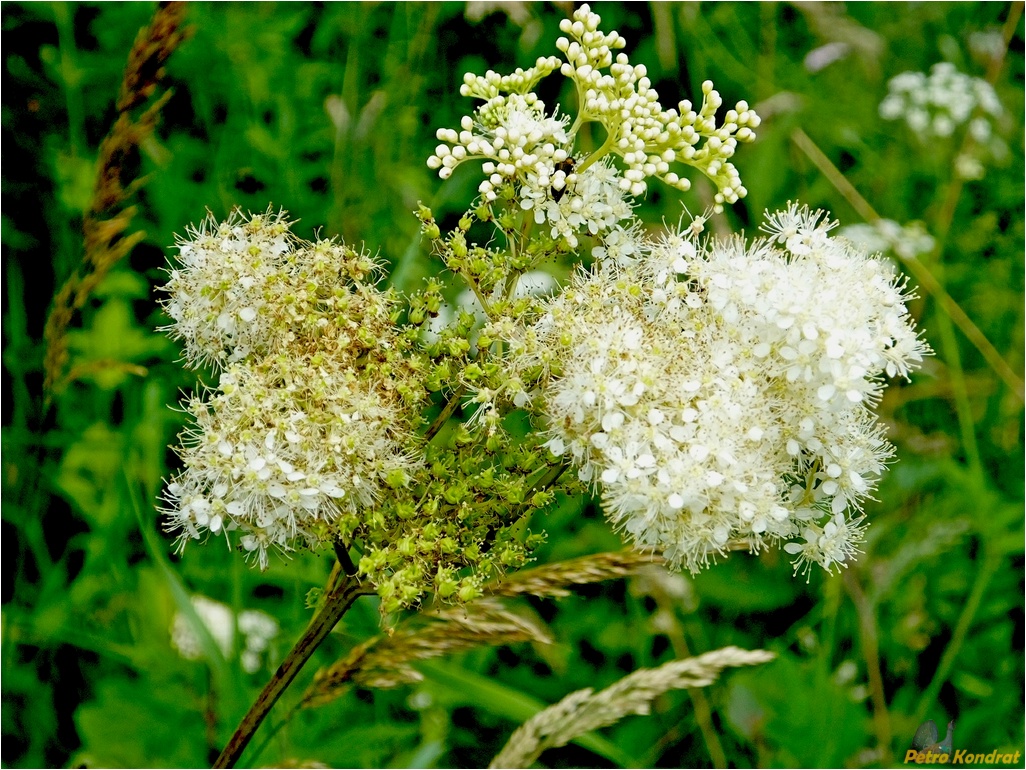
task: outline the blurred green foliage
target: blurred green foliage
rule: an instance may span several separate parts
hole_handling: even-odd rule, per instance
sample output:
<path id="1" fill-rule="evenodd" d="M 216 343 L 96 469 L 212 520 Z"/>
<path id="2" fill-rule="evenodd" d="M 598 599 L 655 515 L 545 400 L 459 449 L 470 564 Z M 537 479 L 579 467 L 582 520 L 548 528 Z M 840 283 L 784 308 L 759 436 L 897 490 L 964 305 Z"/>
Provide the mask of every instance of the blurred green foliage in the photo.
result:
<path id="1" fill-rule="evenodd" d="M 476 173 L 464 168 L 443 186 L 425 166 L 437 127 L 455 125 L 473 106 L 457 94 L 464 71 L 510 70 L 551 52 L 566 6 L 512 3 L 194 4 L 187 11 L 194 33 L 167 64 L 173 95 L 156 136 L 143 147 L 139 224 L 149 235 L 88 301 L 69 336 L 73 365 L 112 360 L 145 368 L 145 377 L 124 368 L 98 367 L 75 381 L 46 408 L 42 396 L 42 326 L 55 291 L 81 260 L 81 217 L 91 193 L 97 145 L 109 129 L 126 54 L 151 4 L 3 4 L 3 522 L 2 761 L 5 766 L 201 766 L 210 762 L 270 672 L 244 673 L 234 655 L 184 661 L 169 643 L 172 617 L 193 592 L 273 615 L 283 627 L 270 656 L 279 661 L 311 616 L 304 597 L 327 578 L 329 559 L 305 554 L 257 573 L 215 542 L 172 557 L 154 510 L 182 416 L 168 406 L 196 384 L 165 337 L 154 291 L 174 235 L 206 213 L 285 206 L 306 238 L 317 228 L 380 252 L 397 286 L 409 290 L 440 268 L 423 250 L 412 211 L 420 199 L 451 220 L 474 196 Z M 481 650 L 426 666 L 424 684 L 394 691 L 359 691 L 271 730 L 300 692 L 289 692 L 257 739 L 272 736 L 252 764 L 315 760 L 339 767 L 484 766 L 522 719 L 577 688 L 605 686 L 633 669 L 729 644 L 775 650 L 776 663 L 733 673 L 705 693 L 724 754 L 736 766 L 874 766 L 899 764 L 920 721 L 956 719 L 955 748 L 1023 750 L 1023 402 L 923 290 L 914 310 L 938 354 L 910 384 L 893 385 L 881 407 L 900 457 L 879 490 L 863 557 L 846 574 L 795 580 L 782 554 L 736 555 L 695 578 L 635 579 L 580 590 L 572 598 L 523 603 L 549 625 L 557 643 L 546 648 Z M 597 4 L 607 26 L 627 36 L 632 62 L 644 62 L 666 103 L 695 94 L 711 78 L 729 104 L 747 98 L 765 116 L 757 143 L 740 149 L 736 162 L 751 195 L 727 214 L 731 227 L 755 229 L 761 211 L 795 199 L 831 210 L 845 225 L 861 221 L 858 208 L 794 140 L 800 128 L 880 215 L 900 222 L 923 221 L 939 247 L 920 261 L 975 323 L 1021 380 L 1023 367 L 1023 26 L 1019 8 L 1003 3 L 675 4 Z M 878 117 L 888 78 L 945 61 L 982 78 L 991 66 L 998 39 L 995 88 L 1008 114 L 1009 157 L 972 183 L 958 184 L 951 168 L 959 140 L 920 143 L 904 126 Z M 590 744 L 549 751 L 546 766 L 711 766 L 713 759 L 686 692 L 663 697 L 650 717 L 627 719 Z M 541 563 L 620 547 L 593 503 L 565 498 L 541 525 L 549 535 Z M 374 598 L 362 598 L 313 660 L 321 666 L 379 629 Z M 678 198 L 654 187 L 640 209 L 647 222 L 677 221 Z M 813 71 L 805 57 L 831 43 L 840 59 Z M 698 214 L 711 194 L 698 183 L 684 202 Z"/>

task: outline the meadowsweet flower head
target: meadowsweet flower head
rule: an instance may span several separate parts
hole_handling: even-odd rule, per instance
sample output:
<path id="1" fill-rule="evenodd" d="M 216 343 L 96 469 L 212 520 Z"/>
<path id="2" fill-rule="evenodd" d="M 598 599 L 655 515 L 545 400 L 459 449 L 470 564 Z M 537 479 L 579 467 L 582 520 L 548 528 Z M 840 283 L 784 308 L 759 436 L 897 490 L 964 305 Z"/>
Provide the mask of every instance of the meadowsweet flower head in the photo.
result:
<path id="1" fill-rule="evenodd" d="M 965 179 L 979 179 L 985 174 L 985 161 L 1002 160 L 1008 155 L 1008 148 L 998 131 L 1006 118 L 1006 113 L 993 87 L 987 81 L 961 73 L 949 62 L 934 64 L 929 74 L 918 72 L 903 72 L 888 82 L 888 94 L 879 106 L 880 116 L 887 120 L 903 120 L 921 143 L 927 146 L 948 139 L 965 128 L 975 142 L 968 152 L 956 157 L 956 171 Z"/>
<path id="2" fill-rule="evenodd" d="M 992 86 L 984 80 L 960 73 L 952 63 L 942 62 L 934 65 L 929 74 L 918 72 L 906 72 L 892 78 L 888 84 L 888 94 L 880 105 L 880 115 L 889 120 L 903 119 L 914 132 L 923 139 L 951 136 L 958 127 L 966 125 L 979 109 L 979 114 L 970 128 L 981 142 L 988 137 L 991 123 L 1003 115 L 1004 110 Z"/>
<path id="3" fill-rule="evenodd" d="M 859 540 L 861 502 L 870 494 L 891 451 L 872 415 L 885 376 L 907 375 L 927 351 L 908 318 L 904 288 L 887 264 L 830 235 L 833 224 L 820 213 L 795 206 L 767 217 L 766 237 L 747 245 L 741 238 L 702 243 L 687 229 L 648 242 L 634 261 L 601 260 L 595 271 L 578 273 L 563 293 L 546 304 L 542 316 L 514 336 L 510 349 L 524 372 L 538 372 L 539 395 L 549 422 L 549 449 L 569 456 L 583 479 L 599 488 L 608 519 L 638 545 L 662 552 L 671 563 L 696 570 L 738 544 L 752 549 L 805 536 L 798 567 L 814 560 L 826 568 L 846 562 Z"/>
<path id="4" fill-rule="evenodd" d="M 490 402 L 497 390 L 498 366 L 482 367 L 471 360 L 490 294 L 475 293 L 476 308 L 461 308 L 428 339 L 429 317 L 445 309 L 440 293 L 430 290 L 402 305 L 394 293 L 377 288 L 377 265 L 368 255 L 331 239 L 308 242 L 290 234 L 285 214 L 246 216 L 236 213 L 225 224 L 209 219 L 178 244 L 183 261 L 172 269 L 165 305 L 172 318 L 171 333 L 183 341 L 189 361 L 214 363 L 216 383 L 183 404 L 191 420 L 178 451 L 183 464 L 164 491 L 166 527 L 178 533 L 180 549 L 191 540 L 222 536 L 261 569 L 267 567 L 273 552 L 359 547 L 358 574 L 378 591 L 383 614 L 414 604 L 429 590 L 443 600 L 467 602 L 480 595 L 482 583 L 522 564 L 539 537 L 511 529 L 524 512 L 543 505 L 551 498 L 527 490 L 541 450 L 511 445 Z M 427 424 L 422 413 L 430 392 L 449 391 L 461 376 L 462 387 L 482 408 L 444 440 L 431 444 L 418 433 Z M 549 276 L 523 270 L 521 283 L 503 295 L 513 306 L 533 306 L 553 286 Z M 485 250 L 463 244 L 462 254 L 473 261 Z M 396 322 L 405 312 L 408 324 Z"/>
<path id="5" fill-rule="evenodd" d="M 264 568 L 271 550 L 290 551 L 299 545 L 329 544 L 356 527 L 361 513 L 378 503 L 383 490 L 405 485 L 416 466 L 411 453 L 412 428 L 419 416 L 415 407 L 419 397 L 407 344 L 391 320 L 395 298 L 373 286 L 376 265 L 368 256 L 333 241 L 305 242 L 290 235 L 284 214 L 245 217 L 236 212 L 223 224 L 209 218 L 179 245 L 182 265 L 172 269 L 165 306 L 174 321 L 170 332 L 184 341 L 188 359 L 215 362 L 220 370 L 216 388 L 190 399 L 185 406 L 193 421 L 179 452 L 184 466 L 165 490 L 167 525 L 180 533 L 180 546 L 207 533 L 231 537 Z"/>

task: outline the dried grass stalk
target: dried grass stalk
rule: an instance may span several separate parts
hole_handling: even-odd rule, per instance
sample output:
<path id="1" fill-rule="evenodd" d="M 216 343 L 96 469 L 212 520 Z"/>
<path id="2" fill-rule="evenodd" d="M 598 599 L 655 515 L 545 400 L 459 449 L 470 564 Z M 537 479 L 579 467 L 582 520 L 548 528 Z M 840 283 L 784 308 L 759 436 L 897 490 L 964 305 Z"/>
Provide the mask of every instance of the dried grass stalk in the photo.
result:
<path id="1" fill-rule="evenodd" d="M 652 700 L 670 690 L 705 686 L 714 682 L 724 668 L 761 664 L 773 659 L 774 654 L 763 650 L 749 651 L 734 647 L 727 647 L 688 659 L 673 661 L 654 669 L 640 669 L 596 694 L 589 688 L 572 693 L 556 704 L 538 713 L 515 731 L 506 745 L 490 764 L 490 768 L 528 768 L 546 749 L 562 746 L 587 732 L 610 725 L 627 715 L 648 713 Z"/>
<path id="2" fill-rule="evenodd" d="M 621 551 L 596 554 L 546 565 L 512 574 L 484 586 L 485 593 L 495 596 L 514 596 L 527 594 L 542 597 L 562 597 L 570 594 L 569 587 L 615 579 L 633 574 L 645 566 L 662 563 L 662 559 L 656 555 L 631 549 Z"/>
<path id="3" fill-rule="evenodd" d="M 82 265 L 72 274 L 57 293 L 45 327 L 44 390 L 50 397 L 85 369 L 79 368 L 65 373 L 69 357 L 66 332 L 75 315 L 114 265 L 126 256 L 146 235 L 140 231 L 127 233 L 136 210 L 124 205 L 145 180 L 127 178 L 141 145 L 154 132 L 162 108 L 170 97 L 170 91 L 164 93 L 136 117 L 131 112 L 152 97 L 164 74 L 163 64 L 189 34 L 182 27 L 184 4 L 178 1 L 159 5 L 149 26 L 140 31 L 129 55 L 117 104 L 119 115 L 111 131 L 100 145 L 93 197 L 83 222 L 84 252 Z"/>
<path id="4" fill-rule="evenodd" d="M 319 671 L 303 699 L 303 707 L 319 705 L 338 698 L 352 684 L 370 688 L 389 688 L 420 681 L 424 677 L 410 665 L 417 661 L 452 654 L 476 647 L 527 642 L 549 643 L 551 639 L 545 631 L 533 623 L 509 611 L 495 600 L 483 599 L 465 606 L 422 614 L 400 626 L 390 635 L 378 636 L 354 648 L 348 656 L 328 668 Z"/>

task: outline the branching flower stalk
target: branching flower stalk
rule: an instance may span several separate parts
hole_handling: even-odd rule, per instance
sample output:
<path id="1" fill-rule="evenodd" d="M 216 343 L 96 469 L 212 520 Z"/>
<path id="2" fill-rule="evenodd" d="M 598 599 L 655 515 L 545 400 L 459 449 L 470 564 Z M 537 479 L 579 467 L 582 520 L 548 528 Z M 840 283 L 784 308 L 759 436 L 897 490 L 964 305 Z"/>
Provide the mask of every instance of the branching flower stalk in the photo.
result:
<path id="1" fill-rule="evenodd" d="M 276 670 L 236 729 L 214 764 L 214 768 L 229 768 L 234 766 L 271 709 L 298 674 L 308 659 L 330 633 L 358 596 L 368 593 L 355 577 L 342 573 L 342 577 L 323 595 L 323 603 L 304 633 Z"/>
<path id="2" fill-rule="evenodd" d="M 766 216 L 762 238 L 707 238 L 702 216 L 653 237 L 633 211 L 652 180 L 687 191 L 691 169 L 715 184 L 714 211 L 747 194 L 730 160 L 739 144 L 754 140 L 759 118 L 743 100 L 717 118 L 723 100 L 710 83 L 702 84 L 702 104 L 664 108 L 642 65 L 631 65 L 617 32 L 601 32 L 599 17 L 585 4 L 563 23 L 556 55 L 509 74 L 466 75 L 461 92 L 482 102 L 456 129 L 442 128 L 428 165 L 444 180 L 469 161 L 481 165 L 478 196 L 453 229 L 443 232 L 429 207 L 415 211 L 433 254 L 466 286 L 467 301 L 451 305 L 441 276 L 407 298 L 381 286 L 376 259 L 335 239 L 298 239 L 284 210 L 207 219 L 180 238 L 163 305 L 189 364 L 212 369 L 215 381 L 184 404 L 192 422 L 179 449 L 182 467 L 166 487 L 164 514 L 182 549 L 190 541 L 223 537 L 262 569 L 277 552 L 333 550 L 340 576 L 311 625 L 237 730 L 217 766 L 232 766 L 271 706 L 359 593 L 377 592 L 383 618 L 425 601 L 469 610 L 486 594 L 540 593 L 577 573 L 578 565 L 546 566 L 517 588 L 517 575 L 545 534 L 531 529 L 558 494 L 595 493 L 612 525 L 647 558 L 696 572 L 734 551 L 779 546 L 794 557 L 795 572 L 844 567 L 857 555 L 865 526 L 863 507 L 892 453 L 874 413 L 887 377 L 907 377 L 929 351 L 908 317 L 906 284 L 879 258 L 834 235 L 830 216 L 795 203 Z M 331 698 L 358 679 L 377 685 L 412 680 L 411 661 L 480 643 L 544 637 L 486 599 L 476 619 L 445 616 L 451 638 L 430 623 L 399 634 L 396 643 L 369 642 L 318 677 L 310 699 Z M 540 80 L 558 73 L 575 84 L 576 115 L 548 109 L 533 91 Z M 538 268 L 547 260 L 572 261 L 578 268 L 561 289 Z M 582 152 L 579 134 L 587 123 L 598 123 L 606 138 L 595 152 Z M 596 568 L 599 575 L 633 568 L 634 556 Z M 383 664 L 382 649 L 405 662 L 398 670 Z"/>

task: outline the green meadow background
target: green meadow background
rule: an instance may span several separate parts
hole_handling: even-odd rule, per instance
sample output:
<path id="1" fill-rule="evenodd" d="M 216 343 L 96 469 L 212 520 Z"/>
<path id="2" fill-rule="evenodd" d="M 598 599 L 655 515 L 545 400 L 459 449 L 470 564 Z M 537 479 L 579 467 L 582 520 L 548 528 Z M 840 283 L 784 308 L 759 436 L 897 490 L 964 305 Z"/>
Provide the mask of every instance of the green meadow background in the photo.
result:
<path id="1" fill-rule="evenodd" d="M 696 4 L 598 3 L 605 25 L 627 36 L 631 62 L 644 62 L 666 105 L 699 93 L 702 80 L 712 79 L 728 104 L 745 98 L 765 116 L 756 144 L 741 146 L 736 161 L 750 194 L 714 225 L 755 232 L 762 212 L 796 200 L 828 209 L 845 225 L 864 222 L 870 211 L 904 224 L 921 222 L 938 247 L 907 267 L 920 287 L 911 308 L 937 353 L 909 383 L 893 383 L 880 408 L 898 455 L 871 506 L 865 554 L 845 573 L 794 578 L 786 553 L 736 554 L 697 577 L 622 580 L 580 589 L 566 599 L 523 601 L 518 607 L 549 625 L 555 644 L 475 650 L 423 666 L 424 682 L 394 690 L 355 690 L 323 708 L 308 710 L 270 734 L 315 670 L 380 630 L 375 598 L 360 599 L 272 715 L 242 763 L 249 766 L 484 767 L 522 720 L 578 688 L 606 686 L 632 670 L 730 644 L 776 651 L 775 663 L 727 674 L 696 700 L 681 691 L 658 698 L 651 716 L 627 718 L 590 743 L 546 751 L 539 764 L 549 767 L 855 767 L 899 765 L 919 722 L 955 720 L 955 749 L 1023 751 L 1023 203 L 1023 7 L 1006 3 Z M 172 618 L 188 593 L 209 596 L 240 610 L 261 608 L 282 625 L 269 656 L 276 665 L 308 621 L 307 592 L 323 585 L 332 562 L 327 555 L 299 554 L 260 573 L 215 540 L 174 555 L 156 509 L 183 417 L 173 406 L 199 379 L 181 365 L 156 299 L 173 236 L 211 212 L 287 207 L 301 236 L 337 234 L 379 253 L 399 289 L 413 290 L 441 268 L 424 249 L 412 211 L 421 200 L 449 223 L 475 195 L 477 171 L 464 167 L 445 185 L 425 166 L 438 126 L 454 126 L 474 105 L 457 94 L 464 72 L 509 71 L 552 53 L 567 3 L 225 3 L 188 5 L 192 35 L 166 64 L 173 93 L 156 132 L 142 147 L 135 225 L 147 235 L 89 297 L 67 335 L 72 365 L 82 373 L 48 404 L 43 399 L 43 326 L 55 292 L 82 261 L 82 216 L 92 193 L 98 145 L 110 129 L 126 56 L 153 3 L 3 3 L 2 10 L 3 105 L 2 764 L 7 767 L 173 767 L 208 765 L 271 671 L 245 673 L 236 656 L 185 661 L 169 643 Z M 959 183 L 952 169 L 964 135 L 926 142 L 877 113 L 890 77 L 942 61 L 993 83 L 1008 116 L 999 131 L 1010 151 L 977 181 Z M 549 538 L 536 557 L 542 563 L 621 547 L 592 500 L 564 498 L 543 521 Z M 682 198 L 654 185 L 639 211 L 654 226 L 680 218 Z M 960 310 L 992 345 L 1003 366 L 964 334 Z M 831 43 L 842 58 L 814 72 L 805 57 Z M 682 201 L 698 214 L 711 194 L 701 182 Z M 546 103 L 573 104 L 552 77 L 543 87 Z"/>

